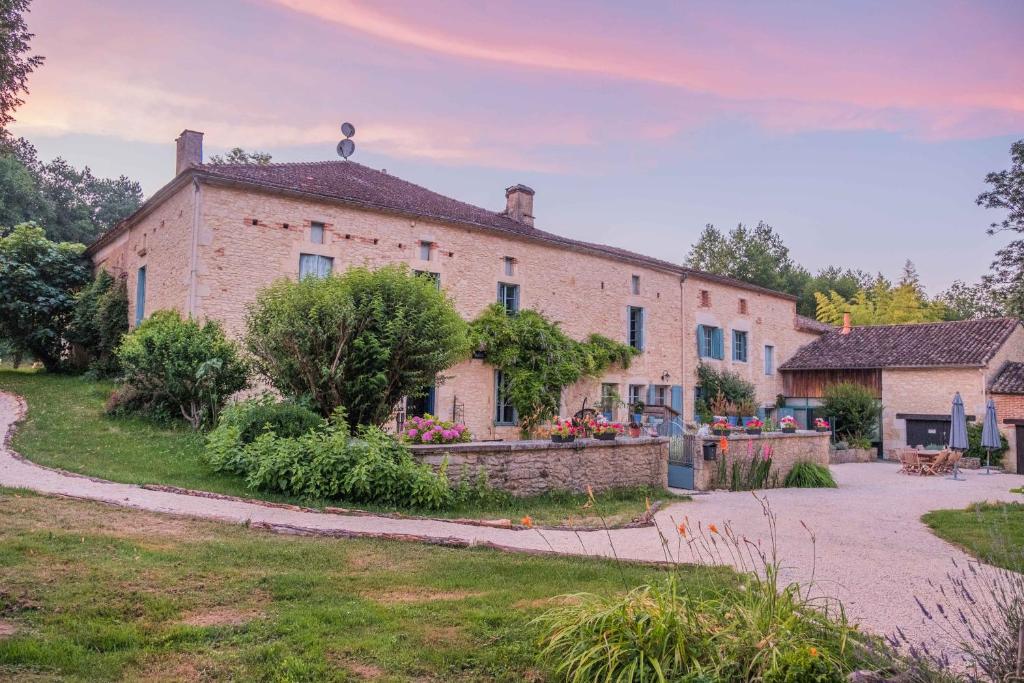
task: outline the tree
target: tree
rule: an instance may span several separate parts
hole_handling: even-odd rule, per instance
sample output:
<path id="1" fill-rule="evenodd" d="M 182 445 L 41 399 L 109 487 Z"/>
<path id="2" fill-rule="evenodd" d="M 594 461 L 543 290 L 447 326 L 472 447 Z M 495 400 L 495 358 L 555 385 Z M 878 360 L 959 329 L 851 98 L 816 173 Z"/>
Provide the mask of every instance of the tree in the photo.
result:
<path id="1" fill-rule="evenodd" d="M 224 155 L 213 155 L 209 158 L 208 163 L 216 165 L 231 164 L 245 164 L 266 165 L 271 162 L 272 158 L 270 153 L 257 151 L 249 152 L 239 147 L 235 147 Z"/>
<path id="2" fill-rule="evenodd" d="M 23 14 L 28 11 L 30 0 L 0 0 L 0 138 L 9 138 L 7 127 L 14 120 L 13 111 L 23 103 L 22 95 L 28 93 L 27 81 L 32 71 L 43 63 L 44 58 L 37 55 L 29 55 L 29 44 L 33 34 L 29 33 Z"/>
<path id="3" fill-rule="evenodd" d="M 867 288 L 873 281 L 871 275 L 861 270 L 843 269 L 837 266 L 829 266 L 819 270 L 817 274 L 807 280 L 799 294 L 800 298 L 797 305 L 798 313 L 810 317 L 815 317 L 817 304 L 815 294 L 835 292 L 845 298 L 852 298 L 859 290 Z"/>
<path id="4" fill-rule="evenodd" d="M 338 408 L 344 408 L 347 418 L 356 425 L 384 425 L 402 396 L 421 397 L 445 370 L 467 355 L 466 324 L 459 316 L 447 295 L 426 278 L 413 276 L 405 266 L 389 266 L 376 271 L 354 267 L 340 276 L 308 277 L 298 282 L 282 280 L 262 291 L 250 307 L 247 322 L 246 344 L 260 374 L 285 396 L 309 398 L 323 416 L 329 417 Z"/>
<path id="5" fill-rule="evenodd" d="M 95 177 L 87 165 L 80 171 L 63 159 L 59 157 L 40 166 L 39 179 L 42 192 L 51 207 L 53 214 L 48 231 L 52 239 L 89 242 L 137 209 L 142 203 L 142 189 L 139 183 L 122 176 L 116 179 L 103 179 Z"/>
<path id="6" fill-rule="evenodd" d="M 501 304 L 492 304 L 470 325 L 472 346 L 483 353 L 484 361 L 500 370 L 505 377 L 508 399 L 517 413 L 521 431 L 526 434 L 558 414 L 563 389 L 586 377 L 597 378 L 613 363 L 627 369 L 638 350 L 600 335 L 590 335 L 585 342 L 576 341 L 564 333 L 557 324 L 534 310 L 522 310 L 511 316 Z"/>
<path id="7" fill-rule="evenodd" d="M 248 386 L 248 366 L 239 356 L 236 344 L 227 338 L 218 321 L 210 320 L 202 324 L 191 318 L 182 319 L 176 311 L 156 311 L 137 328 L 125 336 L 117 350 L 117 356 L 124 370 L 125 382 L 141 399 L 135 398 L 137 405 L 169 404 L 175 408 L 194 430 L 205 424 L 213 424 L 227 399 Z"/>
<path id="8" fill-rule="evenodd" d="M 977 284 L 969 285 L 960 280 L 956 280 L 936 298 L 944 305 L 946 313 L 945 320 L 963 320 L 1006 316 L 1002 301 L 991 288 L 983 281 Z"/>
<path id="9" fill-rule="evenodd" d="M 826 388 L 822 400 L 824 413 L 835 420 L 834 426 L 837 438 L 861 441 L 871 436 L 878 427 L 878 420 L 881 413 L 881 404 L 868 388 L 853 383 L 839 383 Z"/>
<path id="10" fill-rule="evenodd" d="M 1024 232 L 1024 139 L 1011 144 L 1010 154 L 1011 158 L 1011 167 L 1005 170 L 988 173 L 985 178 L 985 182 L 992 187 L 977 197 L 976 203 L 985 208 L 1003 210 L 1007 212 L 1004 219 L 990 224 L 989 234 L 1005 230 Z"/>
<path id="11" fill-rule="evenodd" d="M 860 289 L 851 297 L 847 298 L 834 291 L 815 294 L 817 305 L 816 316 L 819 321 L 834 325 L 842 325 L 845 313 L 850 313 L 852 324 L 859 325 L 901 324 L 939 321 L 947 318 L 943 302 L 929 300 L 923 290 L 910 279 L 904 278 L 895 288 L 883 275 L 878 275 L 869 287 Z"/>
<path id="12" fill-rule="evenodd" d="M 84 246 L 80 244 L 56 243 L 46 239 L 44 229 L 31 224 L 20 224 L 7 237 L 0 237 L 0 315 L 0 337 L 9 341 L 16 351 L 30 354 L 42 362 L 48 370 L 60 370 L 66 350 L 66 334 L 75 305 L 75 293 L 90 281 L 91 267 L 83 256 Z"/>
<path id="13" fill-rule="evenodd" d="M 752 230 L 741 224 L 725 235 L 711 224 L 707 225 L 688 255 L 687 263 L 690 267 L 707 272 L 731 277 L 778 291 L 792 292 L 800 286 L 809 275 L 790 258 L 788 249 L 771 226 L 762 221 Z"/>
<path id="14" fill-rule="evenodd" d="M 119 369 L 115 352 L 123 337 L 128 331 L 128 303 L 125 277 L 115 278 L 101 269 L 92 282 L 77 295 L 71 326 L 67 335 L 69 341 L 74 344 L 83 364 L 88 363 L 90 370 L 99 376 L 114 376 Z"/>
<path id="15" fill-rule="evenodd" d="M 16 225 L 27 222 L 36 222 L 44 225 L 52 223 L 52 208 L 43 193 L 35 176 L 13 153 L 0 154 L 0 236 Z"/>

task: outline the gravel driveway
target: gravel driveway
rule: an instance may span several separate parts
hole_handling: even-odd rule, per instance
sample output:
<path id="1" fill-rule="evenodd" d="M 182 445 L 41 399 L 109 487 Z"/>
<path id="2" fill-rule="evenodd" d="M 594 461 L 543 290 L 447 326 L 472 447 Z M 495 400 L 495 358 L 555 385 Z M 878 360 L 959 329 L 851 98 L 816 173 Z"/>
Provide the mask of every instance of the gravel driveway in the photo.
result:
<path id="1" fill-rule="evenodd" d="M 909 477 L 897 474 L 897 466 L 888 462 L 832 466 L 839 489 L 777 489 L 763 492 L 777 518 L 777 546 L 786 566 L 783 579 L 807 581 L 816 558 L 815 580 L 821 591 L 843 600 L 851 617 L 876 633 L 891 633 L 898 625 L 916 641 L 929 636 L 914 598 L 914 585 L 926 592 L 926 579 L 942 582 L 953 561 L 967 562 L 966 554 L 934 536 L 920 521 L 921 514 L 934 509 L 961 508 L 981 500 L 1023 500 L 1008 489 L 1024 485 L 1024 475 L 983 475 L 976 471 L 965 472 L 965 483 L 938 477 Z M 445 521 L 338 515 L 277 508 L 234 500 L 221 500 L 144 489 L 137 486 L 73 476 L 27 462 L 10 451 L 5 437 L 25 406 L 15 395 L 0 393 L 0 485 L 104 502 L 127 507 L 234 522 L 290 527 L 314 533 L 359 534 L 493 544 L 521 551 L 555 551 L 570 554 L 611 555 L 611 543 L 620 558 L 663 561 L 664 549 L 655 528 L 621 529 L 607 533 L 515 530 L 466 525 Z M 750 493 L 716 492 L 668 507 L 655 517 L 664 535 L 675 540 L 675 523 L 687 515 L 691 524 L 730 523 L 737 533 L 753 540 L 767 540 L 768 527 L 760 502 Z M 803 523 L 816 535 L 816 554 Z"/>

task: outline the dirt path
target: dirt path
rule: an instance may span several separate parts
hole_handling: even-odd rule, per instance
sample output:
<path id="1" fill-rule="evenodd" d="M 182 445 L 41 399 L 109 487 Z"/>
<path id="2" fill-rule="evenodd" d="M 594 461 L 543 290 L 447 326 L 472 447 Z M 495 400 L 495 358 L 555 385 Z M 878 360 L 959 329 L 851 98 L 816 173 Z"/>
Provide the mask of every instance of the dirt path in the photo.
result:
<path id="1" fill-rule="evenodd" d="M 898 626 L 917 640 L 930 633 L 914 600 L 914 587 L 925 589 L 927 580 L 942 583 L 952 561 L 968 562 L 966 554 L 934 536 L 920 521 L 921 514 L 934 509 L 959 508 L 980 500 L 1021 500 L 1008 489 L 1024 485 L 1024 476 L 965 473 L 967 481 L 901 476 L 893 463 L 833 465 L 839 489 L 777 489 L 763 493 L 777 516 L 777 547 L 787 566 L 783 579 L 807 581 L 813 570 L 822 591 L 842 599 L 851 617 L 877 633 L 891 633 Z M 555 551 L 568 554 L 612 555 L 612 546 L 620 558 L 663 561 L 666 553 L 655 527 L 594 532 L 545 531 L 500 529 L 441 521 L 341 515 L 276 508 L 234 500 L 221 500 L 143 489 L 138 486 L 91 479 L 43 468 L 15 455 L 4 437 L 0 453 L 0 485 L 51 494 L 100 501 L 119 506 L 286 530 L 340 535 L 369 535 L 458 544 L 490 544 L 521 551 Z M 767 540 L 768 526 L 760 503 L 749 493 L 718 492 L 673 505 L 658 513 L 656 520 L 665 537 L 676 539 L 675 524 L 687 515 L 691 524 L 730 523 L 737 532 L 753 540 Z M 24 409 L 21 399 L 0 391 L 0 435 L 8 435 Z M 817 544 L 812 544 L 803 522 L 814 532 Z M 691 555 L 684 550 L 681 560 L 688 561 Z"/>

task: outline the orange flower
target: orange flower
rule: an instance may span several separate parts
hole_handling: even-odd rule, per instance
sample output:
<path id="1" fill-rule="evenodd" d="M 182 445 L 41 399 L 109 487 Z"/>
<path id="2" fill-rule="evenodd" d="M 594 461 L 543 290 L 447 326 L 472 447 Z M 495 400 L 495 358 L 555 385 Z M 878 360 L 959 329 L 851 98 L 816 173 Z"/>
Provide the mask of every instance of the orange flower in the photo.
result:
<path id="1" fill-rule="evenodd" d="M 719 448 L 723 454 L 728 454 L 728 439 L 723 436 L 719 442 Z"/>
<path id="2" fill-rule="evenodd" d="M 528 514 L 521 519 L 521 524 L 527 528 L 533 528 L 533 520 Z"/>
<path id="3" fill-rule="evenodd" d="M 592 502 L 594 499 L 594 494 L 591 485 L 588 484 L 586 489 L 588 497 Z"/>
<path id="4" fill-rule="evenodd" d="M 650 513 L 651 507 L 650 498 L 645 496 L 645 510 Z"/>
<path id="5" fill-rule="evenodd" d="M 677 528 L 677 529 L 680 536 L 684 537 L 687 535 L 687 531 L 685 523 L 680 522 Z"/>
<path id="6" fill-rule="evenodd" d="M 717 534 L 719 533 L 718 529 L 716 525 L 712 523 L 713 524 L 709 524 L 709 529 L 712 533 Z"/>
<path id="7" fill-rule="evenodd" d="M 813 646 L 809 648 L 809 653 L 812 658 L 816 658 L 818 655 L 818 650 L 814 647 Z"/>

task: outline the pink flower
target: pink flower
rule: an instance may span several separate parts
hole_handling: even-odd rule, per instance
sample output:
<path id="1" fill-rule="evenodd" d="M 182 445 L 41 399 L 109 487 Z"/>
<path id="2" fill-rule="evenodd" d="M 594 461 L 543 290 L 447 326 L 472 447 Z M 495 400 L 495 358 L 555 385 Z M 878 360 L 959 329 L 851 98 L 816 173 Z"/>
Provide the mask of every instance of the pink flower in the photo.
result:
<path id="1" fill-rule="evenodd" d="M 433 432 L 427 431 L 429 432 L 426 432 L 422 435 L 421 440 L 425 442 L 431 441 L 433 437 Z"/>
<path id="2" fill-rule="evenodd" d="M 415 438 L 419 432 L 418 431 L 417 429 L 410 429 L 408 432 L 408 436 L 411 438 Z"/>

